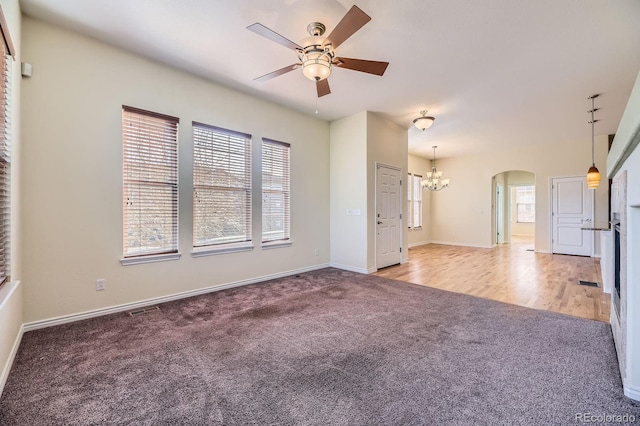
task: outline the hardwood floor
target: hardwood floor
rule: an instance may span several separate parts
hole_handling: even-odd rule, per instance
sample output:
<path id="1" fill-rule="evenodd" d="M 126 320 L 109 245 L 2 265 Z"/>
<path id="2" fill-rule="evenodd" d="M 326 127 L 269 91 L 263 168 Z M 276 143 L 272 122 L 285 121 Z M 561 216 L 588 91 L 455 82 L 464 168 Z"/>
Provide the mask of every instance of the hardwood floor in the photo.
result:
<path id="1" fill-rule="evenodd" d="M 378 271 L 376 275 L 455 292 L 467 294 L 532 308 L 557 312 L 574 316 L 608 322 L 610 313 L 610 295 L 603 293 L 601 287 L 590 287 L 577 284 L 579 280 L 601 282 L 599 259 L 574 256 L 533 253 L 533 240 L 525 239 L 513 239 L 512 244 L 506 244 L 490 249 L 430 244 L 409 249 L 409 262 Z"/>

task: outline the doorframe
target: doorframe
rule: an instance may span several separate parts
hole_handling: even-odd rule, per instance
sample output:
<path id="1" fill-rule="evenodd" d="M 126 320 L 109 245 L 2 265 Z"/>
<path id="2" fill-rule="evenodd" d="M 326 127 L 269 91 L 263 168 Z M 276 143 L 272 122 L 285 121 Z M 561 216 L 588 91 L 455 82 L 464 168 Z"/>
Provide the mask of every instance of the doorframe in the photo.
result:
<path id="1" fill-rule="evenodd" d="M 398 229 L 399 235 L 400 250 L 403 248 L 404 221 L 406 201 L 407 192 L 406 187 L 406 174 L 403 170 L 403 168 L 379 162 L 376 161 L 374 171 L 374 201 L 373 218 L 374 260 L 374 270 L 378 271 L 377 260 L 377 232 L 378 184 L 378 176 L 377 172 L 380 167 L 383 167 L 398 171 L 400 174 L 400 187 L 401 197 L 398 197 L 400 217 L 400 225 Z M 404 259 L 404 254 L 401 250 L 400 253 L 400 264 L 406 263 Z"/>
<path id="2" fill-rule="evenodd" d="M 549 253 L 554 255 L 553 244 L 553 183 L 554 179 L 573 178 L 587 178 L 583 175 L 567 175 L 563 176 L 550 176 L 548 182 L 549 204 L 548 218 L 549 228 Z M 589 205 L 592 224 L 595 222 L 595 195 L 594 191 L 588 190 L 591 195 Z M 595 257 L 595 232 L 591 242 L 591 253 L 590 257 Z M 582 231 L 585 232 L 594 232 L 592 231 Z"/>

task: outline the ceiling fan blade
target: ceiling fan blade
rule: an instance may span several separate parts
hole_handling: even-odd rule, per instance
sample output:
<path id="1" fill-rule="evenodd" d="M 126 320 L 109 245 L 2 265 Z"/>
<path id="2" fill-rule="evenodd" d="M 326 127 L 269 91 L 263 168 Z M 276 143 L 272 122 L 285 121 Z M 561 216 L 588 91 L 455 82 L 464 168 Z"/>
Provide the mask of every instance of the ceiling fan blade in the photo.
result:
<path id="1" fill-rule="evenodd" d="M 247 29 L 266 38 L 275 42 L 283 46 L 293 50 L 302 49 L 302 47 L 295 43 L 272 30 L 259 23 L 255 23 L 247 27 Z"/>
<path id="2" fill-rule="evenodd" d="M 386 69 L 389 64 L 388 62 L 374 61 L 358 59 L 348 58 L 335 58 L 334 65 L 338 67 L 349 69 L 381 76 L 385 73 Z"/>
<path id="3" fill-rule="evenodd" d="M 372 19 L 364 12 L 356 6 L 354 5 L 347 13 L 337 25 L 326 39 L 323 45 L 332 44 L 333 49 L 336 48 Z"/>
<path id="4" fill-rule="evenodd" d="M 324 79 L 316 82 L 316 85 L 318 97 L 321 97 L 330 94 L 331 92 L 328 81 L 328 79 Z"/>
<path id="5" fill-rule="evenodd" d="M 278 70 L 274 71 L 254 79 L 256 81 L 266 81 L 278 76 L 282 75 L 286 73 L 294 70 L 300 66 L 300 64 L 293 64 L 288 66 L 287 66 Z"/>

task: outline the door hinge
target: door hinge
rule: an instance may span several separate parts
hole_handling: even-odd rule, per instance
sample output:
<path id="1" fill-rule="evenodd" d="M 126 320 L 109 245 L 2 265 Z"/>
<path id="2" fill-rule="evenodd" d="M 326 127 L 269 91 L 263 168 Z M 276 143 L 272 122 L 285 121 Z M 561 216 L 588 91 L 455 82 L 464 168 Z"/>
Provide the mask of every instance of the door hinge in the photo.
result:
<path id="1" fill-rule="evenodd" d="M 402 247 L 400 247 L 400 254 L 402 251 Z"/>
<path id="2" fill-rule="evenodd" d="M 400 214 L 400 219 L 402 219 L 402 214 Z"/>

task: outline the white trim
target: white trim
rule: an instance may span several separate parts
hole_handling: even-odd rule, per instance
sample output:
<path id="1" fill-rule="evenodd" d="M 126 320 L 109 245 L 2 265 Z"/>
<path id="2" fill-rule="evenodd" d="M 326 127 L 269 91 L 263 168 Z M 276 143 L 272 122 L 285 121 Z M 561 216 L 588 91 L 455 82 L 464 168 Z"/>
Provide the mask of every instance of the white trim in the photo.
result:
<path id="1" fill-rule="evenodd" d="M 368 274 L 376 271 L 376 269 L 369 269 L 356 267 L 345 265 L 334 263 L 333 262 L 329 264 L 332 267 L 358 273 L 364 274 Z"/>
<path id="2" fill-rule="evenodd" d="M 2 372 L 0 376 L 0 394 L 1 396 L 3 391 L 7 380 L 21 342 L 21 340 L 25 330 L 24 325 L 21 325 L 18 333 L 16 337 L 8 358 L 3 368 Z"/>
<path id="3" fill-rule="evenodd" d="M 278 241 L 268 242 L 262 243 L 261 248 L 264 249 L 274 249 L 288 247 L 292 246 L 292 241 L 290 240 L 283 241 L 281 240 L 276 240 Z"/>
<path id="4" fill-rule="evenodd" d="M 11 281 L 4 284 L 0 290 L 0 297 L 2 298 L 0 301 L 0 310 L 2 310 L 7 302 L 11 297 L 15 291 L 18 286 L 20 285 L 20 281 Z M 3 295 L 3 294 L 6 290 L 7 293 Z"/>
<path id="5" fill-rule="evenodd" d="M 640 401 L 640 387 L 636 386 L 629 385 L 625 383 L 623 386 L 624 392 L 625 395 L 630 398 L 637 401 Z"/>
<path id="6" fill-rule="evenodd" d="M 83 312 L 36 321 L 24 324 L 24 332 L 73 322 L 111 314 L 140 308 L 152 305 L 186 298 L 223 290 L 242 286 L 279 278 L 329 267 L 331 265 L 325 264 L 320 264 L 307 267 L 248 279 L 222 284 L 207 287 L 144 300 L 107 307 Z"/>
<path id="7" fill-rule="evenodd" d="M 166 254 L 160 254 L 156 255 L 140 256 L 120 259 L 121 266 L 126 266 L 140 264 L 157 262 L 177 260 L 181 258 L 181 253 L 170 253 Z"/>
<path id="8" fill-rule="evenodd" d="M 419 246 L 426 245 L 431 243 L 431 241 L 422 241 L 420 242 L 415 242 L 408 245 L 408 248 L 411 248 Z"/>
<path id="9" fill-rule="evenodd" d="M 459 246 L 468 247 L 481 248 L 485 248 L 490 249 L 494 247 L 493 245 L 485 245 L 477 244 L 465 243 L 455 242 L 435 241 L 431 241 L 430 244 L 437 244 L 446 245 Z"/>
<path id="10" fill-rule="evenodd" d="M 237 252 L 250 251 L 254 249 L 254 246 L 251 244 L 242 244 L 244 245 L 222 246 L 210 246 L 195 248 L 190 253 L 193 258 L 195 258 L 213 255 L 217 255 Z"/>

